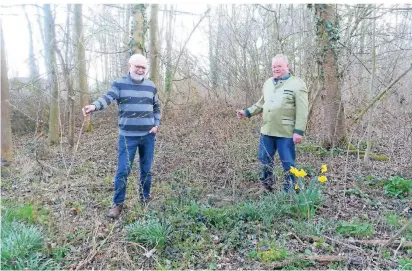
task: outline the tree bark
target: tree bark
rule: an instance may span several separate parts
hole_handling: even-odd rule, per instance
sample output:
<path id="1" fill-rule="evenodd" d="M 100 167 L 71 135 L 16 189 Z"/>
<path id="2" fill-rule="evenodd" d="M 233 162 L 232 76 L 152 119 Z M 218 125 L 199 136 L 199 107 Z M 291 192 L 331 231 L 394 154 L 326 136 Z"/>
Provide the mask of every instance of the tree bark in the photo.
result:
<path id="1" fill-rule="evenodd" d="M 336 10 L 335 5 L 325 5 L 316 5 L 317 14 L 322 22 L 318 29 L 318 44 L 320 48 L 321 60 L 321 68 L 323 76 L 322 84 L 323 100 L 324 117 L 325 137 L 323 141 L 324 147 L 328 149 L 340 145 L 345 140 L 346 136 L 344 117 L 344 109 L 341 94 L 339 87 L 339 82 L 337 60 L 337 50 L 335 46 L 337 39 L 337 31 L 335 22 L 336 18 Z"/>
<path id="2" fill-rule="evenodd" d="M 2 160 L 5 159 L 9 162 L 12 160 L 13 156 L 12 133 L 11 128 L 9 99 L 9 83 L 7 73 L 7 67 L 5 51 L 5 45 L 3 36 L 2 21 L 0 19 L 0 25 L 1 47 L 1 108 L 1 156 Z"/>
<path id="3" fill-rule="evenodd" d="M 131 47 L 132 54 L 144 54 L 145 50 L 145 34 L 144 29 L 145 31 L 145 26 L 144 15 L 146 7 L 145 4 L 136 4 L 138 5 L 134 5 L 133 12 L 132 38 Z"/>

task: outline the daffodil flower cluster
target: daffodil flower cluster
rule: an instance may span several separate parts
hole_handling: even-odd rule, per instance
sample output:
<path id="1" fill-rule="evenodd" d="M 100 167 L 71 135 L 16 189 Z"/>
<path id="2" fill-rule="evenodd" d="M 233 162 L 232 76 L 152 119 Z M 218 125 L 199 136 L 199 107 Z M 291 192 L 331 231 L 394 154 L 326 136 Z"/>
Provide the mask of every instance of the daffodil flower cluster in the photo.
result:
<path id="1" fill-rule="evenodd" d="M 290 172 L 295 176 L 298 178 L 303 178 L 308 175 L 307 174 L 303 169 L 298 170 L 297 168 L 293 167 L 291 167 Z M 320 176 L 316 179 L 321 183 L 325 183 L 327 181 L 327 177 L 324 175 Z M 320 171 L 322 174 L 328 171 L 327 165 L 322 165 L 320 169 Z M 294 188 L 297 190 L 299 189 L 299 185 L 297 183 Z"/>

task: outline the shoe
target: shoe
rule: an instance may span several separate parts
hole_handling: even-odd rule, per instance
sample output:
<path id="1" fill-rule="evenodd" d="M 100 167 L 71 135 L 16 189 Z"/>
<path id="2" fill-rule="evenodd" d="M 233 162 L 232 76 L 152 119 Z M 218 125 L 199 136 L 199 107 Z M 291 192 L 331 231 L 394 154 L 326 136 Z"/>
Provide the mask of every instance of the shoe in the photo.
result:
<path id="1" fill-rule="evenodd" d="M 140 202 L 143 204 L 147 204 L 155 198 L 151 195 L 150 194 L 148 198 L 141 197 L 140 200 Z"/>
<path id="2" fill-rule="evenodd" d="M 115 219 L 116 219 L 120 216 L 120 212 L 121 213 L 123 208 L 123 204 L 118 205 L 114 204 L 110 210 L 108 216 L 109 217 Z"/>
<path id="3" fill-rule="evenodd" d="M 264 186 L 262 186 L 264 190 L 268 191 L 269 192 L 273 192 L 273 188 L 269 185 L 265 184 L 262 185 Z"/>

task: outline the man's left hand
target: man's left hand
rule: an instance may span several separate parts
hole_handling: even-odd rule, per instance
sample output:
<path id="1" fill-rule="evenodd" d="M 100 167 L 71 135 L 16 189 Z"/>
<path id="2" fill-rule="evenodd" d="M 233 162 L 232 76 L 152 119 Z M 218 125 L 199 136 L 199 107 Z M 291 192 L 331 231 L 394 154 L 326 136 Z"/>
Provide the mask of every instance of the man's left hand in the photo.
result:
<path id="1" fill-rule="evenodd" d="M 303 136 L 296 133 L 294 133 L 293 136 L 293 140 L 294 144 L 298 144 L 301 143 Z"/>
<path id="2" fill-rule="evenodd" d="M 150 133 L 152 133 L 157 134 L 158 130 L 158 127 L 156 126 L 152 128 L 149 132 Z"/>

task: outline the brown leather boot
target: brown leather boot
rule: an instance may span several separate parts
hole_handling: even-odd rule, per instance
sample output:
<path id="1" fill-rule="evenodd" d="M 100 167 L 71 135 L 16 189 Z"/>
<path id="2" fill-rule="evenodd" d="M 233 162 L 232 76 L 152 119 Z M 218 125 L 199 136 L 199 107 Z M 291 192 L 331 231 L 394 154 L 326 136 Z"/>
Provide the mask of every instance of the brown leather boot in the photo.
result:
<path id="1" fill-rule="evenodd" d="M 109 212 L 108 217 L 115 219 L 117 219 L 120 215 L 121 212 L 123 208 L 123 204 L 119 204 L 121 205 L 113 205 Z"/>

